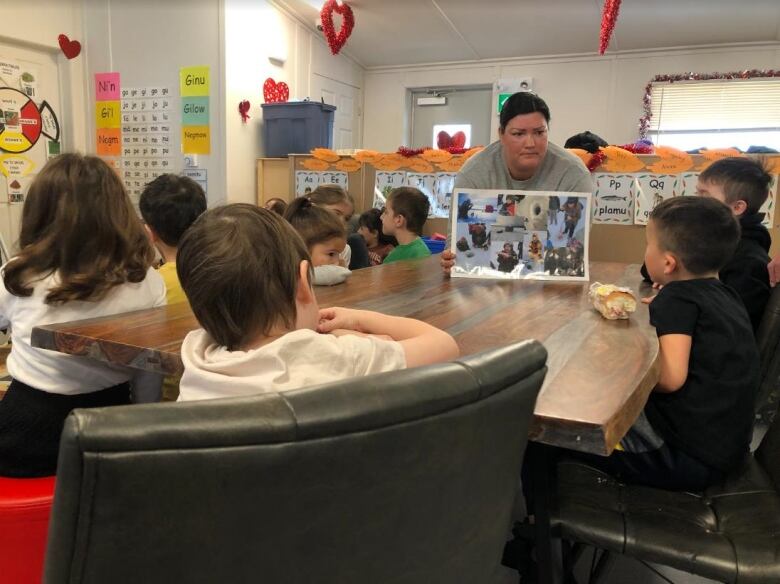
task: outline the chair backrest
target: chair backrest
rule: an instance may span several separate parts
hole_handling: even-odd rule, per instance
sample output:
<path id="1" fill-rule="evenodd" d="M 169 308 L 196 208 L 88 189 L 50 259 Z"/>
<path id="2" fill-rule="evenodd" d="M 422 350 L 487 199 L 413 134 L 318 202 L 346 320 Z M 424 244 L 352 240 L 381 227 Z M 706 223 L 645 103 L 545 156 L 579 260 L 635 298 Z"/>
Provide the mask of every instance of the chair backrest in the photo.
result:
<path id="1" fill-rule="evenodd" d="M 765 308 L 759 328 L 756 334 L 756 338 L 759 350 L 761 362 L 761 383 L 758 396 L 756 400 L 755 411 L 759 412 L 769 407 L 773 412 L 776 408 L 777 393 L 780 388 L 780 359 L 776 358 L 780 349 L 780 284 L 773 289 L 769 300 Z"/>
<path id="2" fill-rule="evenodd" d="M 76 411 L 68 417 L 63 434 L 45 570 L 45 582 L 83 584 L 256 582 L 288 584 L 322 582 L 345 584 L 487 582 L 499 566 L 535 401 L 545 375 L 546 350 L 533 340 L 443 364 L 383 374 L 278 394 L 185 403 L 166 403 Z"/>

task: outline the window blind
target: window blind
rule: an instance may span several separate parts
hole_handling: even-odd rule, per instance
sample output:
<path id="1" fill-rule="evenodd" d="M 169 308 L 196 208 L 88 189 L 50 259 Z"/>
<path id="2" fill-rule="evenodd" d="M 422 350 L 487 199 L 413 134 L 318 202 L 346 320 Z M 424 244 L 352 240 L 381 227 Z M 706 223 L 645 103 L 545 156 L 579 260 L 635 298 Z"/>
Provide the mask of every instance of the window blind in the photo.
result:
<path id="1" fill-rule="evenodd" d="M 731 130 L 780 129 L 780 78 L 743 80 L 723 80 L 695 82 L 654 83 L 651 90 L 651 117 L 649 131 L 655 133 L 706 130 Z"/>

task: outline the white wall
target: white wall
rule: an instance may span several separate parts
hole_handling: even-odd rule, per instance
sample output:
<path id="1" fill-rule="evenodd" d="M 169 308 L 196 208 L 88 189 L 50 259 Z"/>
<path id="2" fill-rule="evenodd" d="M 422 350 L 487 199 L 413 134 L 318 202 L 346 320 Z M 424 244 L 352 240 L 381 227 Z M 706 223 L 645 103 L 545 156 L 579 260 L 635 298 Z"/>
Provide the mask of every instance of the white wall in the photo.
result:
<path id="1" fill-rule="evenodd" d="M 227 197 L 230 202 L 255 202 L 255 160 L 263 154 L 262 135 L 262 86 L 267 77 L 287 83 L 290 90 L 290 99 L 301 99 L 310 96 L 312 75 L 318 75 L 360 88 L 363 86 L 363 68 L 344 55 L 332 56 L 320 34 L 316 35 L 285 12 L 266 0 L 224 0 L 225 28 L 225 117 Z M 246 124 L 242 123 L 237 107 L 239 102 L 246 99 L 251 102 L 251 118 Z M 273 61 L 269 57 L 281 57 L 285 62 Z"/>
<path id="2" fill-rule="evenodd" d="M 633 142 L 638 136 L 638 121 L 642 113 L 642 99 L 646 85 L 654 75 L 690 72 L 724 72 L 748 69 L 780 69 L 780 42 L 763 45 L 623 53 L 605 56 L 545 57 L 477 63 L 461 63 L 367 70 L 365 76 L 365 110 L 363 144 L 366 148 L 391 152 L 408 141 L 407 93 L 410 88 L 487 84 L 503 78 L 532 77 L 535 91 L 548 103 L 552 116 L 550 135 L 552 141 L 562 144 L 569 136 L 589 129 L 613 144 Z M 496 136 L 498 119 L 494 115 L 491 136 Z"/>
<path id="3" fill-rule="evenodd" d="M 24 2 L 3 2 L 0 14 L 3 22 L 12 24 L 4 26 L 0 32 L 0 42 L 14 46 L 28 47 L 49 52 L 56 57 L 60 75 L 61 111 L 56 112 L 63 131 L 63 149 L 70 150 L 88 151 L 89 143 L 86 113 L 82 105 L 86 97 L 86 68 L 83 49 L 82 55 L 72 60 L 66 59 L 59 49 L 58 34 L 67 34 L 71 40 L 77 40 L 84 45 L 84 33 L 82 23 L 82 0 L 28 0 Z"/>

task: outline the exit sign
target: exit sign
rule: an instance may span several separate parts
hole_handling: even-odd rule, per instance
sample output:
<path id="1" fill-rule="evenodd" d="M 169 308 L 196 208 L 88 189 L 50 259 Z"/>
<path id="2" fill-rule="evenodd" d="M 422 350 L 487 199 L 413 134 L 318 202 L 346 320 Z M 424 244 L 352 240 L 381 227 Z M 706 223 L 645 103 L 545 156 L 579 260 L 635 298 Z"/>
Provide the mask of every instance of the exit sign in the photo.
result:
<path id="1" fill-rule="evenodd" d="M 497 108 L 499 115 L 504 105 L 504 104 L 509 97 L 511 97 L 512 93 L 501 93 L 498 95 Z"/>

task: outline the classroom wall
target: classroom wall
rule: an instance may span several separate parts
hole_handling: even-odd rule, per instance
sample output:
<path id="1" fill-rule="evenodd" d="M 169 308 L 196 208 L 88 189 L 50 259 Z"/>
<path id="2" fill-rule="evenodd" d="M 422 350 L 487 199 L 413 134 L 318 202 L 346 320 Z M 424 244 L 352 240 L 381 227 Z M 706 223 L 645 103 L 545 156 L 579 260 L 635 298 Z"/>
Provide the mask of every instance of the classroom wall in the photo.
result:
<path id="1" fill-rule="evenodd" d="M 69 61 L 62 55 L 58 43 L 58 34 L 66 34 L 73 40 L 79 40 L 83 45 L 84 31 L 82 21 L 82 0 L 27 0 L 23 2 L 3 2 L 1 16 L 5 25 L 0 32 L 0 42 L 14 46 L 25 47 L 47 51 L 57 57 L 60 73 L 61 111 L 56 112 L 63 128 L 63 148 L 71 150 L 87 151 L 89 144 L 86 113 L 82 105 L 87 92 L 85 84 L 86 74 L 85 60 L 81 57 Z"/>
<path id="2" fill-rule="evenodd" d="M 290 87 L 290 100 L 308 98 L 312 91 L 312 76 L 317 75 L 359 88 L 363 87 L 363 68 L 345 55 L 332 56 L 322 36 L 315 34 L 282 9 L 271 2 L 260 0 L 223 0 L 225 19 L 225 132 L 227 199 L 231 202 L 256 202 L 255 159 L 263 155 L 262 132 L 262 87 L 266 78 L 271 77 L 277 82 L 284 81 Z M 241 100 L 249 100 L 252 106 L 248 123 L 243 123 L 237 109 Z"/>
<path id="3" fill-rule="evenodd" d="M 654 75 L 688 72 L 723 72 L 747 69 L 776 69 L 780 67 L 780 42 L 699 49 L 684 49 L 617 53 L 601 57 L 595 56 L 534 57 L 509 60 L 368 69 L 365 76 L 365 117 L 363 143 L 366 148 L 391 152 L 408 142 L 407 94 L 410 88 L 461 85 L 490 84 L 501 78 L 533 77 L 533 88 L 550 106 L 552 117 L 550 132 L 551 141 L 562 144 L 571 135 L 589 129 L 615 145 L 637 140 L 638 119 L 642 114 L 642 99 L 646 85 Z M 490 136 L 497 136 L 498 117 L 494 115 Z"/>

